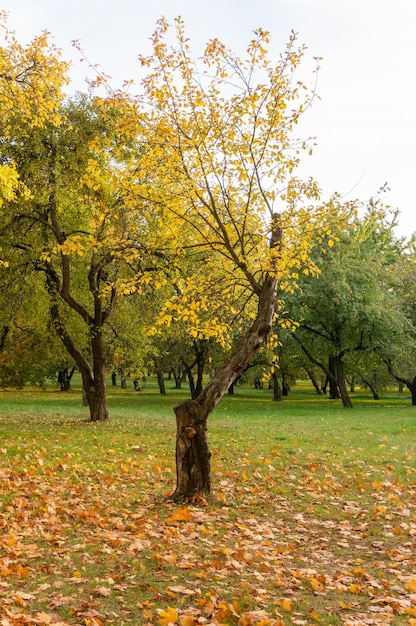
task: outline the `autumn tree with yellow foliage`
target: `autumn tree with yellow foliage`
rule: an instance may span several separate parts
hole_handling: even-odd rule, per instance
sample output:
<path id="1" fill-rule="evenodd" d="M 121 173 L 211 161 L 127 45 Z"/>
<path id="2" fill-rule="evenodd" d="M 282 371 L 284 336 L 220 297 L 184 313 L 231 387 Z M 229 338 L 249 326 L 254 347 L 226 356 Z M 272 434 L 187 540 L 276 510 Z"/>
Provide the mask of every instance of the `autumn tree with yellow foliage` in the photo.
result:
<path id="1" fill-rule="evenodd" d="M 0 32 L 2 36 L 2 44 L 0 48 L 0 124 L 2 139 L 6 142 L 14 137 L 15 125 L 25 123 L 27 133 L 32 129 L 41 128 L 46 121 L 58 126 L 60 122 L 59 106 L 69 64 L 62 59 L 59 52 L 49 41 L 47 33 L 43 33 L 26 46 L 21 45 L 16 38 L 15 33 L 8 28 L 6 11 L 0 11 Z M 16 198 L 16 193 L 23 191 L 14 162 L 0 153 L 0 208 L 5 201 Z"/>
<path id="2" fill-rule="evenodd" d="M 136 117 L 129 116 L 130 106 L 121 94 L 112 94 L 103 99 L 91 93 L 67 99 L 64 93 L 66 64 L 61 62 L 59 52 L 49 44 L 47 33 L 38 38 L 23 48 L 6 28 L 2 53 L 3 74 L 0 89 L 3 140 L 0 155 L 3 164 L 1 222 L 2 256 L 14 272 L 24 275 L 34 271 L 43 277 L 49 301 L 49 315 L 55 331 L 80 370 L 92 421 L 107 419 L 105 351 L 105 330 L 119 296 L 140 291 L 139 281 L 143 274 L 143 251 L 135 234 L 138 228 L 131 226 L 131 207 L 126 206 L 119 192 L 119 181 L 123 176 L 123 163 L 129 150 L 133 150 L 136 134 L 129 130 Z M 141 232 L 145 234 L 145 225 L 141 224 Z"/>
<path id="3" fill-rule="evenodd" d="M 223 346 L 231 346 L 232 329 L 237 325 L 242 337 L 226 361 L 198 396 L 177 407 L 177 482 L 174 499 L 211 494 L 210 455 L 206 434 L 208 415 L 270 334 L 276 310 L 276 288 L 293 290 L 299 272 L 314 271 L 309 252 L 317 229 L 336 228 L 342 214 L 336 199 L 322 204 L 316 181 L 299 179 L 295 174 L 302 154 L 312 151 L 312 142 L 297 139 L 293 131 L 316 94 L 296 78 L 305 51 L 293 34 L 277 62 L 270 60 L 268 32 L 258 29 L 242 60 L 216 39 L 209 42 L 199 62 L 195 62 L 181 21 L 177 19 L 174 30 L 162 19 L 153 36 L 153 54 L 140 58 L 146 74 L 141 95 L 135 98 L 109 90 L 103 99 L 92 93 L 67 103 L 62 93 L 66 68 L 44 35 L 23 50 L 13 37 L 3 50 L 4 80 L 1 86 L 5 143 L 2 149 L 3 164 L 9 168 L 2 193 L 8 204 L 3 207 L 2 232 L 13 262 L 28 263 L 44 274 L 50 301 L 50 314 L 59 337 L 80 368 L 93 420 L 107 419 L 105 380 L 105 328 L 119 297 L 157 292 L 157 313 L 148 330 L 149 335 L 179 322 L 196 341 L 215 340 Z M 10 75 L 19 99 L 25 92 L 26 78 L 22 84 L 16 54 L 28 74 L 35 63 L 39 84 L 33 82 L 35 116 L 29 104 L 21 117 L 6 103 Z M 90 355 L 77 342 L 73 334 L 75 319 L 84 324 Z M 23 53 L 39 49 L 30 65 Z"/>
<path id="4" fill-rule="evenodd" d="M 206 433 L 209 414 L 270 333 L 276 306 L 276 286 L 293 289 L 297 271 L 312 271 L 309 261 L 311 234 L 319 223 L 330 223 L 334 212 L 333 203 L 321 204 L 317 184 L 312 180 L 302 181 L 294 175 L 302 153 L 312 150 L 309 141 L 297 140 L 293 133 L 299 119 L 316 95 L 296 79 L 296 71 L 305 52 L 304 46 L 298 47 L 294 34 L 276 64 L 268 52 L 269 34 L 259 28 L 249 45 L 245 59 L 241 59 L 216 39 L 209 42 L 199 62 L 195 62 L 182 22 L 178 19 L 173 32 L 164 19 L 160 21 L 153 36 L 153 54 L 140 60 L 148 72 L 143 82 L 145 94 L 137 100 L 145 150 L 140 162 L 140 179 L 136 177 L 133 192 L 154 208 L 156 226 L 161 233 L 170 228 L 172 247 L 186 259 L 194 255 L 193 273 L 172 277 L 172 282 L 179 286 L 165 304 L 166 324 L 171 324 L 171 311 L 187 317 L 212 295 L 216 302 L 224 302 L 224 307 L 235 306 L 241 320 L 250 315 L 246 307 L 239 306 L 244 300 L 258 303 L 243 337 L 228 359 L 198 396 L 176 407 L 177 433 L 176 453 L 177 479 L 174 500 L 211 493 L 210 456 Z M 219 338 L 226 331 L 219 316 L 212 321 L 211 332 Z M 200 316 L 195 316 L 193 336 L 201 336 L 208 331 L 205 317 L 205 330 L 199 327 Z"/>

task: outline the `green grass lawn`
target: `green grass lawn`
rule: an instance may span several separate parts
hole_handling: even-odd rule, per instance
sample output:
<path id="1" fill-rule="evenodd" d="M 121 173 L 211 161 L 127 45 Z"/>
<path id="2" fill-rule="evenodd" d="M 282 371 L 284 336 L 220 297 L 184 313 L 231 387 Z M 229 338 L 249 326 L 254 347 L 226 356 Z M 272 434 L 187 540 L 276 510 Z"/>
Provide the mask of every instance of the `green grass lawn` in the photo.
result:
<path id="1" fill-rule="evenodd" d="M 278 626 L 285 624 L 343 624 L 353 626 L 372 624 L 416 624 L 416 407 L 411 407 L 409 394 L 388 393 L 378 402 L 359 391 L 353 396 L 354 409 L 346 410 L 338 402 L 317 396 L 306 386 L 297 386 L 283 402 L 272 402 L 270 392 L 237 388 L 234 396 L 225 397 L 209 420 L 214 495 L 208 506 L 176 505 L 166 499 L 175 486 L 175 428 L 173 408 L 187 393 L 168 388 L 167 396 L 161 397 L 151 380 L 140 393 L 108 387 L 111 420 L 102 424 L 90 423 L 77 386 L 70 392 L 32 390 L 0 392 L 0 624 L 129 625 L 177 624 L 183 626 L 207 625 Z"/>

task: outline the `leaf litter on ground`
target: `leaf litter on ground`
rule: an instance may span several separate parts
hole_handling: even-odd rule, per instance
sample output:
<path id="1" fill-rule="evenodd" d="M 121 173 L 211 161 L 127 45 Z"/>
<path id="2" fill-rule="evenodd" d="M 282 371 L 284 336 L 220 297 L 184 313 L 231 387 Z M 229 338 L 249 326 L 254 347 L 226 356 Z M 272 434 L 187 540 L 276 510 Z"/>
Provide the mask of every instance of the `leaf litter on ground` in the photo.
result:
<path id="1" fill-rule="evenodd" d="M 135 432 L 109 424 L 102 427 L 58 424 L 21 435 L 13 433 L 1 442 L 0 459 L 0 626 L 41 624 L 97 626 L 106 625 L 206 625 L 279 626 L 289 624 L 343 624 L 347 626 L 398 624 L 416 626 L 416 476 L 413 451 L 396 458 L 388 440 L 377 446 L 374 455 L 366 458 L 354 449 L 346 449 L 344 456 L 335 448 L 304 450 L 295 439 L 282 446 L 260 435 L 250 438 L 244 430 L 231 443 L 222 441 L 221 432 L 213 433 L 213 472 L 215 495 L 211 502 L 173 504 L 163 497 L 174 484 L 173 458 L 165 452 L 173 447 L 173 432 L 165 436 L 166 423 L 162 421 L 138 443 Z"/>

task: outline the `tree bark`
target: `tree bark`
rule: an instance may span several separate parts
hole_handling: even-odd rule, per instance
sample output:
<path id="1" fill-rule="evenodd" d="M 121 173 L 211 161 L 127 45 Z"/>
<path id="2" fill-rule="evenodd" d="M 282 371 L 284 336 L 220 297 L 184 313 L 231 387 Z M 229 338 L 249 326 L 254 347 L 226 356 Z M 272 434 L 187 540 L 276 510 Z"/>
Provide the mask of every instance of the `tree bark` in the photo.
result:
<path id="1" fill-rule="evenodd" d="M 340 392 L 338 386 L 337 359 L 337 355 L 333 354 L 328 356 L 328 371 L 330 372 L 329 381 L 329 388 L 330 392 L 329 399 L 340 399 Z"/>
<path id="2" fill-rule="evenodd" d="M 380 398 L 380 396 L 373 382 L 369 379 L 365 378 L 362 376 L 361 376 L 363 383 L 367 385 L 372 393 L 374 400 L 379 400 Z"/>
<path id="3" fill-rule="evenodd" d="M 159 388 L 159 390 L 161 395 L 166 395 L 166 390 L 163 371 L 159 370 L 157 370 L 157 380 Z"/>
<path id="4" fill-rule="evenodd" d="M 71 336 L 66 330 L 61 318 L 58 305 L 52 292 L 50 310 L 52 320 L 57 333 L 65 347 L 76 363 L 81 374 L 83 383 L 83 398 L 87 400 L 90 412 L 90 417 L 91 421 L 100 421 L 108 419 L 108 415 L 106 395 L 105 368 L 105 353 L 102 333 L 97 329 L 90 328 L 91 338 L 92 360 L 93 364 L 92 369 L 88 361 Z"/>
<path id="5" fill-rule="evenodd" d="M 282 387 L 278 379 L 277 373 L 274 371 L 272 374 L 272 378 L 273 400 L 276 401 L 281 401 L 282 399 Z"/>
<path id="6" fill-rule="evenodd" d="M 394 371 L 392 362 L 389 360 L 385 360 L 385 363 L 391 376 L 396 379 L 397 382 L 405 385 L 409 390 L 411 394 L 411 400 L 412 406 L 416 406 L 416 376 L 413 377 L 413 379 L 409 378 L 405 378 L 397 375 Z"/>
<path id="7" fill-rule="evenodd" d="M 348 408 L 352 408 L 352 403 L 348 393 L 345 375 L 344 370 L 344 364 L 341 356 L 336 354 L 336 375 L 339 391 L 342 401 L 344 407 Z"/>
<path id="8" fill-rule="evenodd" d="M 176 487 L 172 496 L 173 500 L 192 499 L 199 494 L 209 496 L 211 492 L 210 453 L 206 434 L 208 417 L 218 403 L 247 365 L 252 357 L 256 353 L 271 330 L 276 304 L 277 278 L 274 273 L 266 273 L 263 283 L 251 283 L 254 291 L 258 298 L 258 308 L 255 320 L 232 354 L 197 397 L 186 401 L 175 408 L 177 432 L 176 437 Z M 282 231 L 278 222 L 281 215 L 273 214 L 270 248 L 280 251 L 282 239 Z"/>
<path id="9" fill-rule="evenodd" d="M 411 393 L 412 406 L 416 406 L 416 375 L 413 379 L 411 387 L 409 384 L 408 387 Z"/>
<path id="10" fill-rule="evenodd" d="M 316 392 L 318 395 L 322 395 L 323 391 L 320 386 L 314 375 L 313 371 L 310 369 L 308 369 L 307 372 L 310 379 Z"/>
<path id="11" fill-rule="evenodd" d="M 120 367 L 121 388 L 122 389 L 124 390 L 127 389 L 127 378 L 126 373 L 124 367 Z"/>
<path id="12" fill-rule="evenodd" d="M 61 368 L 58 373 L 58 382 L 60 386 L 60 390 L 64 392 L 70 390 L 70 383 L 75 370 L 75 367 L 72 367 L 71 372 L 67 366 Z"/>
<path id="13" fill-rule="evenodd" d="M 4 324 L 0 337 L 0 352 L 1 352 L 5 349 L 5 345 L 6 339 L 10 329 L 9 326 L 5 325 Z"/>
<path id="14" fill-rule="evenodd" d="M 194 377 L 192 371 L 192 367 L 185 365 L 186 373 L 188 379 L 190 390 L 191 398 L 194 399 L 197 397 L 195 384 Z"/>
<path id="15" fill-rule="evenodd" d="M 107 420 L 109 416 L 107 407 L 106 390 L 106 377 L 104 344 L 101 332 L 96 332 L 91 339 L 91 343 L 93 356 L 93 366 L 92 371 L 88 364 L 80 366 L 81 373 L 83 381 L 83 385 L 89 408 L 91 421 L 103 421 Z"/>
<path id="16" fill-rule="evenodd" d="M 277 281 L 275 277 L 267 275 L 259 296 L 258 311 L 255 321 L 234 352 L 202 391 L 197 398 L 186 401 L 175 408 L 177 430 L 176 445 L 176 488 L 172 496 L 173 500 L 186 499 L 191 499 L 198 494 L 209 496 L 211 492 L 210 455 L 206 434 L 208 417 L 217 404 L 246 366 L 254 354 L 258 350 L 271 329 L 275 306 Z"/>
<path id="17" fill-rule="evenodd" d="M 300 345 L 303 351 L 313 364 L 321 368 L 324 373 L 325 373 L 330 386 L 330 398 L 333 399 L 341 397 L 344 407 L 349 408 L 353 406 L 348 394 L 344 372 L 343 353 L 330 355 L 327 368 L 325 365 L 317 360 L 309 351 L 299 338 L 298 338 L 294 332 L 292 335 Z"/>
<path id="18" fill-rule="evenodd" d="M 194 391 L 195 395 L 191 397 L 198 397 L 202 391 L 203 387 L 203 378 L 205 367 L 207 351 L 207 341 L 194 341 L 194 348 L 196 357 L 197 373 L 196 385 Z"/>
<path id="19" fill-rule="evenodd" d="M 284 397 L 288 397 L 290 390 L 290 384 L 283 370 L 282 375 L 282 396 Z"/>

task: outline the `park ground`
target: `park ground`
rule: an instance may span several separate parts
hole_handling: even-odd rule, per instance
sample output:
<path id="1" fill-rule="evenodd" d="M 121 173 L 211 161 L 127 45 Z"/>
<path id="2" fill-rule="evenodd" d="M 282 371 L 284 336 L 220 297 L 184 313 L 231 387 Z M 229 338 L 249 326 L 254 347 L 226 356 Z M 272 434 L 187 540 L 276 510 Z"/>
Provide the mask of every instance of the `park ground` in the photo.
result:
<path id="1" fill-rule="evenodd" d="M 78 388 L 64 394 L 52 389 L 0 392 L 0 626 L 35 624 L 98 626 L 203 625 L 281 626 L 295 624 L 385 625 L 416 625 L 416 407 L 411 407 L 409 394 L 390 391 L 378 401 L 359 391 L 353 396 L 354 408 L 347 411 L 337 402 L 314 395 L 308 387 L 297 386 L 284 402 L 272 402 L 270 392 L 238 388 L 234 396 L 225 397 L 209 420 L 209 438 L 212 451 L 213 500 L 175 503 L 167 499 L 175 484 L 175 428 L 173 408 L 186 394 L 169 388 L 165 398 L 150 383 L 139 393 L 109 387 L 110 421 L 100 424 L 90 423 Z"/>

